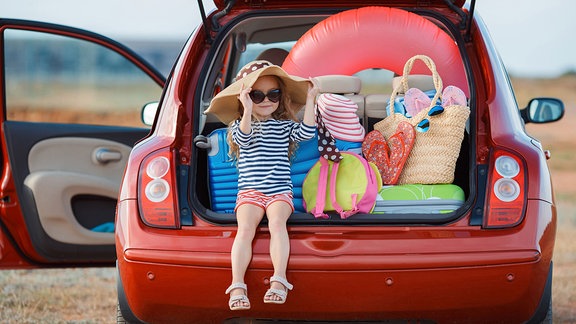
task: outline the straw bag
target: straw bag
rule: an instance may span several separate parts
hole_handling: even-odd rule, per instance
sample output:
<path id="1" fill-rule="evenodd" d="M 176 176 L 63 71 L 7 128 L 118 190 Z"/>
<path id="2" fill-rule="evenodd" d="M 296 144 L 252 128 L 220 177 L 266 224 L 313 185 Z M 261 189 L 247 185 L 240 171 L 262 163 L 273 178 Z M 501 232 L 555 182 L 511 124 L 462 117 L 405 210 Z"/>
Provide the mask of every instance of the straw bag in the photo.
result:
<path id="1" fill-rule="evenodd" d="M 414 144 L 398 180 L 397 184 L 424 184 L 453 183 L 455 167 L 464 135 L 465 127 L 470 111 L 465 102 L 456 105 L 453 100 L 445 100 L 445 106 L 438 105 L 443 89 L 442 81 L 431 58 L 423 55 L 416 55 L 408 60 L 405 65 L 401 82 L 393 91 L 388 106 L 388 116 L 374 125 L 374 129 L 381 132 L 387 140 L 396 132 L 398 124 L 402 122 L 408 122 L 417 130 Z M 393 104 L 399 91 L 405 93 L 409 90 L 407 78 L 416 60 L 422 60 L 431 71 L 436 91 L 427 108 L 420 110 L 415 116 L 407 117 L 400 113 L 395 113 Z M 450 85 L 450 91 L 455 88 Z"/>

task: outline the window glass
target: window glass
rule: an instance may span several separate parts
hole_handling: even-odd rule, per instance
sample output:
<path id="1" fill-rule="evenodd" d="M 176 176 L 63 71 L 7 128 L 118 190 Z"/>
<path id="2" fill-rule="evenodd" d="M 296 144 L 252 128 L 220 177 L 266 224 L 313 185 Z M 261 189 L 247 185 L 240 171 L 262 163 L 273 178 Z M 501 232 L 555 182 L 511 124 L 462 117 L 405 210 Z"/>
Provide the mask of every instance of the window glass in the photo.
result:
<path id="1" fill-rule="evenodd" d="M 394 77 L 394 73 L 385 69 L 376 68 L 372 69 L 368 69 L 360 71 L 354 75 L 361 79 L 362 85 L 361 94 L 365 95 L 372 94 L 384 94 L 389 95 L 392 91 L 392 78 Z"/>
<path id="2" fill-rule="evenodd" d="M 271 50 L 285 51 L 286 55 L 294 45 L 296 41 L 292 41 L 286 42 L 264 44 L 254 43 L 250 43 L 246 45 L 246 50 L 241 53 L 240 59 L 238 65 L 239 68 L 252 61 L 259 57 L 263 57 L 269 61 L 275 63 L 283 61 L 284 57 L 280 57 L 274 58 L 275 54 L 266 55 L 267 52 Z M 276 60 L 278 62 L 273 62 Z"/>
<path id="3" fill-rule="evenodd" d="M 38 32 L 19 30 L 7 30 L 4 35 L 5 41 L 4 49 L 6 90 L 6 119 L 11 120 L 37 122 L 87 124 L 146 127 L 141 120 L 141 109 L 146 103 L 159 100 L 162 89 L 146 74 L 126 58 L 107 48 L 84 40 Z"/>
<path id="4" fill-rule="evenodd" d="M 392 91 L 392 80 L 394 73 L 385 69 L 376 68 L 360 71 L 354 75 L 360 78 L 362 82 L 362 88 L 361 93 L 365 95 L 370 94 L 390 94 Z M 290 42 L 272 43 L 267 44 L 251 43 L 247 44 L 245 51 L 241 52 L 238 64 L 238 69 L 239 69 L 246 64 L 273 49 L 276 50 L 285 50 L 287 54 L 296 42 L 295 40 Z M 237 71 L 233 71 L 232 76 L 235 76 Z"/>

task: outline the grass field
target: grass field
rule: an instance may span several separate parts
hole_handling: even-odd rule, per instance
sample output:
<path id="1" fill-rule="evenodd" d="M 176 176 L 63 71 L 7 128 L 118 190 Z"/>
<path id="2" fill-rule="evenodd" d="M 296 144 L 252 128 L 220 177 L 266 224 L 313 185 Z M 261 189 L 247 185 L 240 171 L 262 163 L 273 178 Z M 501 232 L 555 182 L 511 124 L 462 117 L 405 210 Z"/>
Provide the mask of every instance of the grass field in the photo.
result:
<path id="1" fill-rule="evenodd" d="M 550 80 L 513 80 L 520 106 L 525 106 L 530 96 L 555 97 L 562 99 L 566 105 L 566 114 L 560 122 L 548 125 L 527 125 L 527 132 L 542 141 L 544 148 L 551 151 L 553 157 L 549 162 L 555 187 L 558 207 L 558 229 L 554 257 L 554 280 L 553 297 L 554 323 L 576 323 L 576 239 L 576 171 L 573 164 L 576 159 L 576 93 L 576 76 Z M 0 323 L 115 323 L 116 305 L 116 293 L 114 269 L 108 268 L 92 269 L 13 270 L 0 272 Z"/>

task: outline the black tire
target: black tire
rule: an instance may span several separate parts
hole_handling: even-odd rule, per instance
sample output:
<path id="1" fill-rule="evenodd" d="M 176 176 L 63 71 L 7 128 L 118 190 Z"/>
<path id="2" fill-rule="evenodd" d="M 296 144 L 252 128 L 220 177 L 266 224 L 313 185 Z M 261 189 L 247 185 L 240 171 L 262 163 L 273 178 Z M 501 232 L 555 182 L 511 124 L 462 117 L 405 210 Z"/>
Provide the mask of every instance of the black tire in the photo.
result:
<path id="1" fill-rule="evenodd" d="M 119 303 L 117 303 L 117 324 L 128 324 L 128 323 L 124 318 L 121 311 Z"/>
<path id="2" fill-rule="evenodd" d="M 541 324 L 553 324 L 553 311 L 552 300 L 551 298 L 549 306 L 548 311 L 545 318 L 541 321 Z"/>

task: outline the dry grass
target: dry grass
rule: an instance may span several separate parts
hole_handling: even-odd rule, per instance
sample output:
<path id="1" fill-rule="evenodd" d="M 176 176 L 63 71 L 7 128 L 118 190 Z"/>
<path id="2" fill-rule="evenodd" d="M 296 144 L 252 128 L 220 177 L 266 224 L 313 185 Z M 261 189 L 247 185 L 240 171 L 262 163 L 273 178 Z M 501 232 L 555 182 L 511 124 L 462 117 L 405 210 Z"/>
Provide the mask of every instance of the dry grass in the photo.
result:
<path id="1" fill-rule="evenodd" d="M 576 171 L 573 166 L 576 156 L 576 77 L 566 77 L 561 79 L 551 80 L 513 80 L 520 107 L 525 106 L 529 98 L 539 96 L 558 97 L 566 103 L 566 115 L 561 121 L 551 125 L 527 125 L 528 133 L 541 140 L 545 149 L 551 150 L 552 158 L 549 162 L 555 187 L 558 206 L 558 228 L 554 259 L 554 278 L 553 303 L 555 323 L 576 323 L 576 239 L 576 185 Z M 115 323 L 116 301 L 116 293 L 114 269 L 108 268 L 93 269 L 12 270 L 0 272 L 0 323 Z"/>
<path id="2" fill-rule="evenodd" d="M 554 323 L 576 323 L 576 240 L 573 239 L 576 235 L 576 205 L 566 201 L 561 201 L 559 204 L 558 228 L 554 253 L 553 294 Z"/>
<path id="3" fill-rule="evenodd" d="M 116 314 L 116 299 L 115 270 L 111 268 L 98 268 L 94 269 L 57 269 L 0 271 L 0 323 L 114 323 Z"/>

